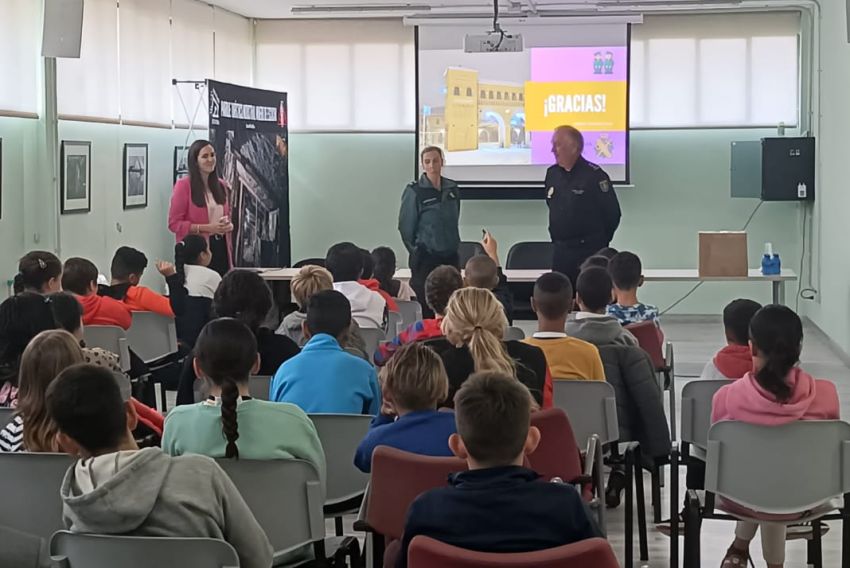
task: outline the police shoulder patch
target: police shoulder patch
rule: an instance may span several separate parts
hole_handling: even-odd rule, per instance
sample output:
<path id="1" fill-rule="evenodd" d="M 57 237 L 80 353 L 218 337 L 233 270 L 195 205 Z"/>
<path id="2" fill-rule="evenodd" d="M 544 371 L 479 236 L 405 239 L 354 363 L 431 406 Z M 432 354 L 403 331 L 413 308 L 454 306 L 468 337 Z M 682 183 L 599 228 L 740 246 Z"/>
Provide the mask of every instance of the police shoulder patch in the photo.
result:
<path id="1" fill-rule="evenodd" d="M 547 194 L 547 199 L 551 199 L 553 197 L 554 191 L 554 187 L 550 186 L 548 189 Z"/>
<path id="2" fill-rule="evenodd" d="M 611 188 L 611 184 L 609 180 L 605 179 L 600 181 L 599 184 L 600 189 L 603 193 L 607 193 Z"/>

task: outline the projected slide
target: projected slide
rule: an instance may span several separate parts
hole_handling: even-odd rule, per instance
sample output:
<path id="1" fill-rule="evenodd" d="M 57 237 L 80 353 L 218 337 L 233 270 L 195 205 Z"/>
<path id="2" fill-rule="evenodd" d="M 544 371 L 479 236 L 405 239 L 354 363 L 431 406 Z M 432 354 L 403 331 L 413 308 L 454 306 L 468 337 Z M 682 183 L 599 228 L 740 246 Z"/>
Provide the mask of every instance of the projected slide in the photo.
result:
<path id="1" fill-rule="evenodd" d="M 603 166 L 615 181 L 626 180 L 628 156 L 627 110 L 628 106 L 628 54 L 624 34 L 623 40 L 605 45 L 529 46 L 521 53 L 468 53 L 455 49 L 419 49 L 419 148 L 429 145 L 439 146 L 445 151 L 447 175 L 461 181 L 537 182 L 543 179 L 545 168 L 554 163 L 551 148 L 552 130 L 565 123 L 578 128 L 585 136 L 584 158 Z"/>

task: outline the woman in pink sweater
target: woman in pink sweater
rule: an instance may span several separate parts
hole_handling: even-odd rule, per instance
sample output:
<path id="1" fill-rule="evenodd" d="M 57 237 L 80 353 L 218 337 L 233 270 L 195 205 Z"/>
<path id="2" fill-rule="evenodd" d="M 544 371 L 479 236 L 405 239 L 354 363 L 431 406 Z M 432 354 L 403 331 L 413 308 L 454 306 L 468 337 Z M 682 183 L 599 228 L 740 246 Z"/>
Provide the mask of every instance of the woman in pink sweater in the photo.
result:
<path id="1" fill-rule="evenodd" d="M 199 234 L 208 240 L 212 259 L 208 267 L 224 275 L 232 265 L 232 254 L 231 233 L 234 227 L 230 220 L 230 206 L 228 202 L 229 189 L 223 180 L 219 179 L 215 173 L 216 157 L 214 147 L 207 140 L 197 140 L 189 147 L 187 161 L 189 176 L 176 181 L 172 194 L 168 218 L 168 228 L 175 234 L 177 243 L 189 234 Z"/>
<path id="2" fill-rule="evenodd" d="M 712 422 L 731 420 L 769 426 L 780 425 L 800 420 L 830 420 L 839 418 L 839 402 L 835 386 L 829 381 L 816 379 L 796 366 L 801 352 L 803 335 L 801 319 L 790 309 L 779 305 L 768 305 L 759 310 L 752 319 L 750 326 L 750 344 L 753 360 L 753 370 L 740 379 L 721 388 L 713 397 Z M 780 568 L 784 565 L 786 532 L 786 525 L 766 522 L 760 524 L 738 521 L 734 541 L 723 560 L 721 568 L 746 568 L 749 558 L 749 544 L 760 526 L 764 558 L 769 568 Z"/>

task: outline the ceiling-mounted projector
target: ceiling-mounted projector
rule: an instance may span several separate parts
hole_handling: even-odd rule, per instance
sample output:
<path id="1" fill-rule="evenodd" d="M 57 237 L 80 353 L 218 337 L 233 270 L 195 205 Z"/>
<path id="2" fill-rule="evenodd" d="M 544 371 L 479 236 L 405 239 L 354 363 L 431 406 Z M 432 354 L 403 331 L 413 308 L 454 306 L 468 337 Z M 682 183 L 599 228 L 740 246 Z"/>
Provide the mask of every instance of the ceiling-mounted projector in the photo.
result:
<path id="1" fill-rule="evenodd" d="M 498 31 L 484 34 L 470 34 L 465 36 L 464 43 L 464 52 L 469 53 L 522 52 L 523 50 L 523 40 L 521 34 L 508 34 Z"/>
<path id="2" fill-rule="evenodd" d="M 469 34 L 464 37 L 464 52 L 470 53 L 523 52 L 523 42 L 521 34 L 510 34 L 502 29 L 499 23 L 499 0 L 494 0 L 493 29 L 484 34 Z"/>

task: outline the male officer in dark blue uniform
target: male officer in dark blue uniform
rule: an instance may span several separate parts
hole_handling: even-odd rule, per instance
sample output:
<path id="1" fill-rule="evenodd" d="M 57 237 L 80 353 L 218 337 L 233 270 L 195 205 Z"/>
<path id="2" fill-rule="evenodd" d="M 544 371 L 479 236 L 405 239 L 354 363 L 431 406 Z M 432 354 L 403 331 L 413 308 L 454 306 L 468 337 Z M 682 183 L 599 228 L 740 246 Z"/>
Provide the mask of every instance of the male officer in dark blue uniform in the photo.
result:
<path id="1" fill-rule="evenodd" d="M 598 165 L 589 162 L 582 157 L 584 142 L 581 132 L 571 126 L 560 126 L 554 131 L 552 139 L 552 151 L 556 159 L 556 164 L 548 168 L 545 179 L 546 201 L 549 208 L 549 230 L 553 245 L 552 269 L 568 276 L 574 285 L 582 262 L 600 249 L 608 246 L 620 222 L 621 212 L 617 198 L 609 177 Z"/>

